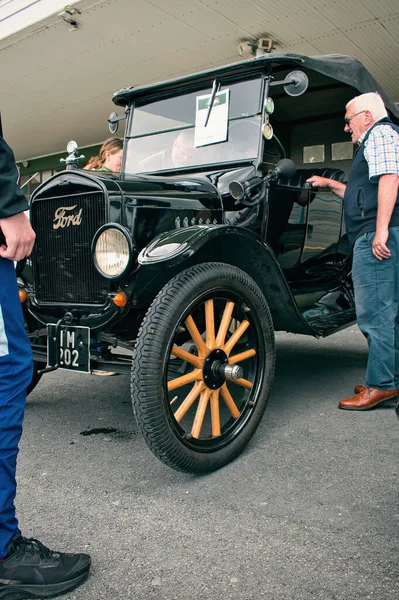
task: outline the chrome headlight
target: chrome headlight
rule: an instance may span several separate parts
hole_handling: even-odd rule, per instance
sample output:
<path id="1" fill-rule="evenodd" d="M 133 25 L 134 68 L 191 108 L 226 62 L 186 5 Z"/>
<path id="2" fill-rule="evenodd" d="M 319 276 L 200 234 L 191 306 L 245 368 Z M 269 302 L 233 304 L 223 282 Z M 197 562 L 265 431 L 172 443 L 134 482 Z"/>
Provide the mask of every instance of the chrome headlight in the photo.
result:
<path id="1" fill-rule="evenodd" d="M 100 274 L 110 279 L 119 278 L 122 276 L 129 266 L 133 257 L 133 246 L 128 230 L 117 224 L 107 224 L 98 230 L 93 240 L 92 249 L 93 257 L 95 265 Z"/>

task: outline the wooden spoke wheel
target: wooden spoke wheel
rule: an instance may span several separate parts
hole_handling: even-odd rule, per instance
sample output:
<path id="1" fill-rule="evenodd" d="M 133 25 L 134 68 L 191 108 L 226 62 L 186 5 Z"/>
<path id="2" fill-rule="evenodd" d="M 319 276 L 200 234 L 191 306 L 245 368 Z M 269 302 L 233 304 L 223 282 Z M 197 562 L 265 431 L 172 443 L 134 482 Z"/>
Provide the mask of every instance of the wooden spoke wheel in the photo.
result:
<path id="1" fill-rule="evenodd" d="M 227 264 L 217 263 L 205 263 L 188 269 L 176 276 L 161 290 L 148 310 L 139 332 L 132 362 L 132 403 L 137 422 L 149 446 L 156 456 L 173 468 L 196 474 L 213 471 L 233 460 L 243 449 L 256 431 L 266 406 L 274 372 L 275 355 L 273 326 L 266 300 L 255 282 L 244 272 Z"/>

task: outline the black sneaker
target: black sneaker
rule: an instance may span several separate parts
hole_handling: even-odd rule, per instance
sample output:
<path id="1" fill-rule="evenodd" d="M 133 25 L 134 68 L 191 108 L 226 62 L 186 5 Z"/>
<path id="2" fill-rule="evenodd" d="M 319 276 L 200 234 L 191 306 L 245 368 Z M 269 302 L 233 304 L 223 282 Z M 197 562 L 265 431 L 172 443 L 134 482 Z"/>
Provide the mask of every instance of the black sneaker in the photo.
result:
<path id="1" fill-rule="evenodd" d="M 6 559 L 0 562 L 0 599 L 19 600 L 34 598 L 50 598 L 65 593 L 79 585 L 87 576 L 90 568 L 91 560 L 87 554 L 68 554 L 51 551 L 35 538 L 28 539 L 18 535 L 11 543 L 8 549 L 8 555 Z"/>

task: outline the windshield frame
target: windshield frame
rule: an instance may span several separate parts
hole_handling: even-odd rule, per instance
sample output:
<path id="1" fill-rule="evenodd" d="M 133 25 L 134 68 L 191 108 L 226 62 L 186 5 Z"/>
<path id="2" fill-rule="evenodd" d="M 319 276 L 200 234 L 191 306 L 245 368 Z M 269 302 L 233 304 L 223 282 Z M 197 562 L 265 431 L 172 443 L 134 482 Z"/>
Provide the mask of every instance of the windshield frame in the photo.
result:
<path id="1" fill-rule="evenodd" d="M 246 157 L 241 157 L 230 160 L 222 160 L 200 163 L 193 165 L 183 165 L 146 171 L 126 171 L 127 158 L 129 151 L 129 144 L 130 140 L 147 138 L 151 136 L 174 132 L 179 132 L 190 129 L 194 130 L 195 124 L 185 125 L 136 134 L 131 134 L 135 110 L 154 103 L 193 94 L 201 94 L 206 88 L 211 93 L 213 80 L 196 82 L 184 88 L 168 89 L 167 93 L 160 93 L 141 97 L 130 105 L 125 128 L 125 138 L 123 168 L 123 173 L 140 175 L 161 173 L 166 174 L 178 171 L 184 172 L 191 171 L 217 170 L 222 166 L 233 166 L 253 164 L 258 167 L 261 162 L 263 143 L 262 126 L 264 118 L 264 103 L 265 89 L 269 86 L 265 85 L 266 78 L 264 71 L 260 70 L 245 77 L 241 75 L 218 77 L 221 92 L 235 84 L 259 80 L 259 92 L 257 100 L 257 111 L 229 118 L 228 124 L 251 118 L 259 118 L 259 129 L 257 149 L 257 154 L 250 158 Z M 217 147 L 217 143 L 208 145 Z"/>

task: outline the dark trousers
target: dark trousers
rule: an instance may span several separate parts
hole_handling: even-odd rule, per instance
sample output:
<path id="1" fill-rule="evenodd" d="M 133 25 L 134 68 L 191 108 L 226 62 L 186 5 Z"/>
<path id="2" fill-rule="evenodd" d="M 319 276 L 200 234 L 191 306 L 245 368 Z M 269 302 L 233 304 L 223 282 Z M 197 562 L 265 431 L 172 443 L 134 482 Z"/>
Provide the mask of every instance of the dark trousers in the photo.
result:
<path id="1" fill-rule="evenodd" d="M 25 332 L 23 316 L 18 294 L 14 265 L 12 261 L 0 258 L 0 557 L 5 556 L 10 542 L 18 532 L 18 523 L 15 512 L 14 502 L 16 491 L 16 465 L 19 441 L 21 436 L 26 396 L 26 389 L 31 380 L 33 367 L 30 345 Z"/>

